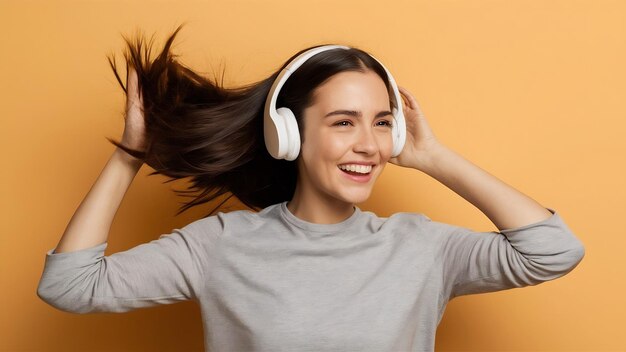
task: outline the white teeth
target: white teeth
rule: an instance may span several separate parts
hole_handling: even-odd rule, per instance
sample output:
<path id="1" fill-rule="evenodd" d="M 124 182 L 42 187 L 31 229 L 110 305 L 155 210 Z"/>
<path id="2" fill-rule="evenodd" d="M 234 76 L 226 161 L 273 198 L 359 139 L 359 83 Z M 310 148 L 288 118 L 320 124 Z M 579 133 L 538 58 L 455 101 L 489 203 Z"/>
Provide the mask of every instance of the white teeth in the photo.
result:
<path id="1" fill-rule="evenodd" d="M 339 168 L 342 169 L 354 172 L 367 174 L 368 173 L 372 170 L 372 165 L 366 165 L 368 166 L 361 165 L 348 164 L 344 165 L 339 165 Z"/>

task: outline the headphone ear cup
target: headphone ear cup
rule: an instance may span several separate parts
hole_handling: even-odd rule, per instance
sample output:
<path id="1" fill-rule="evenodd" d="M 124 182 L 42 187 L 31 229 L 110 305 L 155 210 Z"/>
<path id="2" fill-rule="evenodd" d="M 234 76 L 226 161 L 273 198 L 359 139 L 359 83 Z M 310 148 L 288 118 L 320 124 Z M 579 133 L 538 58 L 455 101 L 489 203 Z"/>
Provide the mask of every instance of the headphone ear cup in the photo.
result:
<path id="1" fill-rule="evenodd" d="M 394 108 L 392 108 L 392 115 L 394 116 L 394 120 L 392 124 L 392 136 L 393 142 L 392 155 L 390 156 L 394 157 L 398 155 L 397 151 L 399 143 L 400 143 L 398 133 L 398 127 L 397 110 L 394 106 Z"/>
<path id="2" fill-rule="evenodd" d="M 284 118 L 276 114 L 271 114 L 267 113 L 264 117 L 264 137 L 266 148 L 271 156 L 276 159 L 281 159 L 285 153 L 287 142 L 286 128 L 284 126 Z"/>
<path id="3" fill-rule="evenodd" d="M 287 139 L 286 148 L 287 146 L 285 159 L 291 161 L 296 159 L 299 153 L 300 149 L 300 136 L 297 121 L 294 114 L 290 109 L 285 107 L 281 107 L 276 110 L 278 114 L 283 118 L 284 126 L 286 130 Z"/>
<path id="4" fill-rule="evenodd" d="M 399 155 L 402 151 L 406 142 L 406 121 L 405 123 L 403 112 L 393 107 L 392 112 L 394 117 L 394 121 L 392 125 L 393 148 L 391 157 L 395 157 Z"/>

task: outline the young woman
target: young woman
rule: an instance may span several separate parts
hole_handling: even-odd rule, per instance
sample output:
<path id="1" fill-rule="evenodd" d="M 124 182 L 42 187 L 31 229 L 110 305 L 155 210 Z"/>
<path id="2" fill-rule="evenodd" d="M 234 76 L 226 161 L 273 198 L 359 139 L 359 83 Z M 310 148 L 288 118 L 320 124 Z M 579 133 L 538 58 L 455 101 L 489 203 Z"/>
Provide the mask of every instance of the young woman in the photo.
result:
<path id="1" fill-rule="evenodd" d="M 355 48 L 318 46 L 324 49 L 289 70 L 282 70 L 314 47 L 300 51 L 266 80 L 230 90 L 206 79 L 172 59 L 169 48 L 180 26 L 169 38 L 159 56 L 151 63 L 142 52 L 142 41 L 130 45 L 127 60 L 127 119 L 121 142 L 111 141 L 118 147 L 71 220 L 57 247 L 47 252 L 44 270 L 37 293 L 42 300 L 59 309 L 73 313 L 118 312 L 193 299 L 198 302 L 202 313 L 206 351 L 425 351 L 434 349 L 435 333 L 447 303 L 454 297 L 534 285 L 563 276 L 577 266 L 584 256 L 584 247 L 553 209 L 547 208 L 484 171 L 441 143 L 434 135 L 411 92 L 397 86 L 384 67 L 365 51 Z M 240 210 L 201 218 L 158 239 L 105 257 L 109 227 L 127 189 L 143 162 L 171 178 L 193 177 L 194 188 L 203 192 L 183 210 L 229 192 L 256 211 Z M 424 214 L 401 212 L 384 219 L 355 205 L 368 199 L 374 184 L 387 162 L 427 173 L 479 208 L 499 228 L 499 232 L 481 232 L 433 221 Z M 276 81 L 289 74 L 276 99 L 276 107 L 290 109 L 294 118 L 287 150 L 274 144 L 279 136 L 268 116 Z"/>

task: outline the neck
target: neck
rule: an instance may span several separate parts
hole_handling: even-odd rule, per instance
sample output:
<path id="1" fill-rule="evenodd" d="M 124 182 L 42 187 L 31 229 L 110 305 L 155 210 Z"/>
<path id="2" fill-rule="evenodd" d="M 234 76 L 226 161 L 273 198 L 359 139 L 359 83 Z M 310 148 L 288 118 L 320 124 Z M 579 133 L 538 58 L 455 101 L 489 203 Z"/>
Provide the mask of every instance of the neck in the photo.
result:
<path id="1" fill-rule="evenodd" d="M 355 209 L 354 204 L 334 199 L 330 199 L 319 197 L 312 195 L 305 197 L 296 189 L 293 199 L 287 203 L 287 207 L 292 214 L 302 220 L 313 223 L 322 224 L 333 224 L 341 222 L 347 219 L 354 214 Z"/>

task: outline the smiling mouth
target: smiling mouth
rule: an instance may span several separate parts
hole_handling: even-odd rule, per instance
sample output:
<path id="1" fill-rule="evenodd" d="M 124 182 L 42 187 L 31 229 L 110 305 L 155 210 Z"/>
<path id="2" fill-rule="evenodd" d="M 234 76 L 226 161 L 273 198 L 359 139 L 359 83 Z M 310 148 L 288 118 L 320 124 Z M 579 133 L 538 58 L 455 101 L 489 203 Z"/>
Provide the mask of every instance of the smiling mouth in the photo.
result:
<path id="1" fill-rule="evenodd" d="M 374 170 L 376 166 L 377 165 L 372 165 L 372 166 L 371 170 L 367 173 L 361 173 L 353 171 L 346 170 L 341 168 L 338 165 L 338 169 L 343 172 L 350 175 L 355 176 L 366 176 L 371 175 Z"/>

